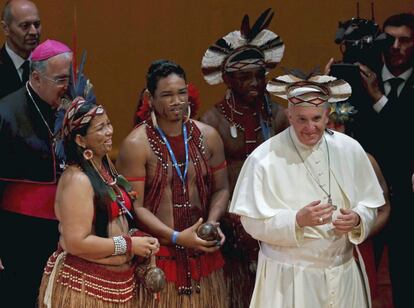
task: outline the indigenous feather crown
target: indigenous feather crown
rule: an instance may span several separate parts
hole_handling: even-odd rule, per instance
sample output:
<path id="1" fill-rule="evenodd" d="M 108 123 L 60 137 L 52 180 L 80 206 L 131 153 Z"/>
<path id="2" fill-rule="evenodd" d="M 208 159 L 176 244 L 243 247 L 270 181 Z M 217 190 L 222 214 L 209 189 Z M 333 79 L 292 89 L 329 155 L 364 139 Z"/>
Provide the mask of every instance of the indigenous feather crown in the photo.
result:
<path id="1" fill-rule="evenodd" d="M 338 79 L 334 77 L 325 75 L 314 75 L 313 73 L 307 76 L 303 74 L 295 74 L 293 70 L 289 74 L 277 77 L 269 81 L 266 88 L 272 94 L 288 101 L 290 105 L 299 106 L 318 106 L 326 102 L 334 103 L 348 99 L 352 93 L 351 86 L 346 81 Z"/>
<path id="2" fill-rule="evenodd" d="M 102 105 L 98 105 L 93 107 L 88 111 L 80 116 L 76 116 L 82 106 L 91 104 L 92 105 L 96 105 L 96 98 L 93 90 L 93 86 L 89 79 L 87 79 L 83 72 L 86 59 L 86 52 L 83 52 L 82 59 L 76 76 L 75 78 L 74 69 L 71 68 L 70 75 L 70 81 L 66 97 L 62 100 L 66 101 L 62 104 L 68 105 L 63 118 L 62 131 L 62 137 L 67 138 L 74 129 L 77 129 L 87 124 L 97 115 L 103 114 L 105 112 Z"/>
<path id="3" fill-rule="evenodd" d="M 202 60 L 202 72 L 206 81 L 210 84 L 218 84 L 223 82 L 222 73 L 257 68 L 265 68 L 267 72 L 275 67 L 281 61 L 284 51 L 284 44 L 279 36 L 275 33 L 266 29 L 270 23 L 274 14 L 270 8 L 261 14 L 252 27 L 250 27 L 249 16 L 245 15 L 242 21 L 240 31 L 234 31 L 221 38 L 208 48 Z"/>

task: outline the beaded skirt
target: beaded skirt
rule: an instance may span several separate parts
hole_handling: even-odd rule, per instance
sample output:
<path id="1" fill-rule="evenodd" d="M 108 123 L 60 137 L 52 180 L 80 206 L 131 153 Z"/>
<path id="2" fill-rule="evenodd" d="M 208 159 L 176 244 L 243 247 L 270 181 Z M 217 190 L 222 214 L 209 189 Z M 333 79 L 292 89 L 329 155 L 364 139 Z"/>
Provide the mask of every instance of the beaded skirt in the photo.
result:
<path id="1" fill-rule="evenodd" d="M 58 250 L 49 258 L 45 268 L 39 293 L 39 307 L 46 307 L 49 280 L 52 279 L 50 289 L 52 292 L 50 298 L 51 307 L 144 307 L 139 304 L 138 292 L 138 285 L 135 274 L 136 264 L 123 271 L 113 271 L 103 266 L 63 252 Z"/>

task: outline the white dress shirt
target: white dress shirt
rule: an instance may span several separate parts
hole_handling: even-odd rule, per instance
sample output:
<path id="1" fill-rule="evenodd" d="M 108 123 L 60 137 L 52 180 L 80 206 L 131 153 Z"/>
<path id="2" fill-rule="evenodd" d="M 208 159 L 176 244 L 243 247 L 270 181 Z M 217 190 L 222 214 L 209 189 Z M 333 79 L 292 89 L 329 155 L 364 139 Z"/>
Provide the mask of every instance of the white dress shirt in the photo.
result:
<path id="1" fill-rule="evenodd" d="M 22 80 L 23 70 L 23 65 L 26 60 L 27 59 L 24 59 L 17 54 L 11 49 L 9 47 L 7 43 L 5 45 L 6 50 L 10 57 L 18 73 L 21 80 Z"/>
<path id="2" fill-rule="evenodd" d="M 382 96 L 373 106 L 374 110 L 378 113 L 383 109 L 388 100 L 387 96 L 391 90 L 391 86 L 389 82 L 387 82 L 391 79 L 396 78 L 400 78 L 404 80 L 399 86 L 397 90 L 397 95 L 399 96 L 402 90 L 413 71 L 413 67 L 407 70 L 403 73 L 398 76 L 394 76 L 384 64 L 381 75 L 384 83 L 384 89 L 385 95 Z"/>

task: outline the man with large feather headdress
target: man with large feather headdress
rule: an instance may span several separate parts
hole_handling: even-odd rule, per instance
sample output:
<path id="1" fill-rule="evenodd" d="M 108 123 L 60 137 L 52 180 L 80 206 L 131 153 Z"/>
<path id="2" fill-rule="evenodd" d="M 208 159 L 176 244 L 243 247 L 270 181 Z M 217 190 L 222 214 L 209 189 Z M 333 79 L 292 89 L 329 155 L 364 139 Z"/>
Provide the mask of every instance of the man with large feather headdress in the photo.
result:
<path id="1" fill-rule="evenodd" d="M 288 101 L 287 115 L 291 126 L 258 147 L 248 158 L 243 166 L 235 188 L 229 212 L 241 215 L 241 222 L 248 233 L 261 242 L 258 262 L 256 282 L 250 307 L 370 307 L 369 288 L 353 256 L 353 248 L 367 237 L 376 219 L 376 208 L 384 204 L 383 194 L 373 169 L 362 147 L 356 141 L 344 134 L 326 130 L 330 108 L 330 104 L 347 99 L 352 93 L 348 83 L 330 76 L 288 74 L 274 79 L 267 84 L 267 91 Z"/>
<path id="2" fill-rule="evenodd" d="M 275 68 L 282 58 L 284 51 L 284 44 L 277 34 L 267 29 L 274 15 L 271 9 L 266 9 L 251 27 L 248 14 L 242 20 L 240 30 L 233 31 L 218 40 L 208 48 L 202 60 L 202 70 L 205 80 L 212 85 L 223 83 L 228 87 L 224 98 L 202 116 L 201 120 L 217 129 L 224 143 L 226 157 L 228 164 L 230 188 L 232 192 L 244 160 L 258 145 L 288 125 L 281 107 L 273 103 L 265 89 L 266 75 L 270 70 Z M 221 225 L 226 235 L 227 239 L 223 249 L 226 259 L 225 270 L 232 303 L 230 307 L 248 307 L 254 284 L 258 247 L 257 242 L 244 232 L 238 216 L 227 214 Z"/>

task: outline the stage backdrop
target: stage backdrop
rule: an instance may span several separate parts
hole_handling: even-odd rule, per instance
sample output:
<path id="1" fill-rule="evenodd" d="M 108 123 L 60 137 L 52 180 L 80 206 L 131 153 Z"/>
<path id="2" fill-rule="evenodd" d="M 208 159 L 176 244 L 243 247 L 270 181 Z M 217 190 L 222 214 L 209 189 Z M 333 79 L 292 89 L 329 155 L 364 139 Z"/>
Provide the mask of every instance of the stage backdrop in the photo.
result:
<path id="1" fill-rule="evenodd" d="M 276 13 L 269 28 L 279 34 L 285 43 L 285 54 L 278 68 L 269 74 L 269 78 L 283 73 L 282 67 L 310 70 L 316 66 L 323 68 L 330 57 L 340 58 L 341 54 L 333 39 L 339 21 L 344 21 L 356 16 L 356 1 L 348 0 L 299 0 L 289 1 L 275 0 L 271 1 L 247 0 L 187 0 L 153 0 L 149 1 L 135 0 L 112 1 L 108 0 L 40 0 L 35 2 L 39 8 L 43 27 L 42 41 L 48 38 L 60 40 L 73 47 L 73 34 L 76 33 L 78 62 L 83 50 L 87 50 L 88 56 L 85 71 L 94 85 L 98 101 L 106 107 L 115 129 L 112 157 L 116 157 L 117 151 L 122 141 L 132 128 L 132 120 L 139 93 L 145 85 L 145 77 L 148 67 L 153 60 L 164 58 L 176 61 L 186 70 L 189 81 L 193 82 L 200 90 L 202 105 L 199 116 L 221 98 L 225 89 L 224 85 L 210 86 L 204 81 L 200 68 L 201 59 L 207 47 L 217 39 L 231 31 L 239 29 L 243 14 L 248 13 L 252 22 L 267 8 L 272 7 Z M 390 15 L 402 12 L 414 12 L 413 0 L 374 0 L 376 21 L 380 24 Z M 371 18 L 371 1 L 360 1 L 360 18 Z M 77 23 L 75 28 L 74 21 L 75 10 Z M 2 7 L 6 1 L 0 0 Z"/>

